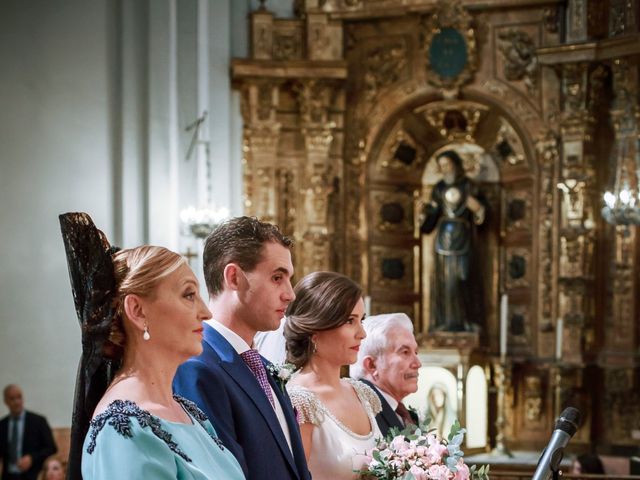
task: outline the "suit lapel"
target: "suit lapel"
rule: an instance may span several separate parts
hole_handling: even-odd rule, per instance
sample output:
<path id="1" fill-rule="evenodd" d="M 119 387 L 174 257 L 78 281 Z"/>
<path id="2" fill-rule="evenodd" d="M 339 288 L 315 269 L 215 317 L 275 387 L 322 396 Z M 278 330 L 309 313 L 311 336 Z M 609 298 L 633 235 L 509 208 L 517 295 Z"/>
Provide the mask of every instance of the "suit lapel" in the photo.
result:
<path id="1" fill-rule="evenodd" d="M 363 379 L 362 382 L 370 386 L 378 396 L 381 402 L 382 407 L 382 411 L 379 413 L 389 426 L 389 428 L 394 427 L 401 429 L 405 428 L 402 423 L 399 419 L 396 414 L 387 401 L 375 385 L 368 381 Z"/>
<path id="2" fill-rule="evenodd" d="M 251 371 L 235 350 L 224 337 L 211 327 L 204 323 L 204 340 L 219 353 L 221 367 L 244 392 L 265 420 L 278 444 L 291 466 L 294 472 L 297 472 L 289 447 L 273 407 Z M 281 393 L 278 386 L 271 385 L 286 415 L 286 409 L 283 405 Z M 267 371 L 268 382 L 273 383 L 271 376 Z M 286 422 L 290 425 L 288 417 Z"/>
<path id="3" fill-rule="evenodd" d="M 288 397 L 283 391 L 280 385 L 267 370 L 267 376 L 270 384 L 275 394 L 276 398 L 282 408 L 289 430 L 291 442 L 291 447 L 290 449 L 280 427 L 279 432 L 282 434 L 277 438 L 280 444 L 281 449 L 286 450 L 288 453 L 287 458 L 292 468 L 295 472 L 299 472 L 295 464 L 295 459 L 292 454 L 296 444 L 294 440 L 298 434 L 299 428 L 296 417 Z M 265 365 L 265 368 L 270 364 L 263 356 L 262 360 Z"/>

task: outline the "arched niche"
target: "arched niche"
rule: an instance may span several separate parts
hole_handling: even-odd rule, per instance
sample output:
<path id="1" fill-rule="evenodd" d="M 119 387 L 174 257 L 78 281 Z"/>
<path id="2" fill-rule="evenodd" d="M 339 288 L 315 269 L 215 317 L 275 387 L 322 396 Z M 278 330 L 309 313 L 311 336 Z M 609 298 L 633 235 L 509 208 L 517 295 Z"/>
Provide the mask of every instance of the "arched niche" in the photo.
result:
<path id="1" fill-rule="evenodd" d="M 498 304 L 500 292 L 508 291 L 510 295 L 510 308 L 516 313 L 515 332 L 508 341 L 524 351 L 531 347 L 531 323 L 536 314 L 537 243 L 537 166 L 532 137 L 539 122 L 527 123 L 511 114 L 491 95 L 472 92 L 461 100 L 442 100 L 432 95 L 422 95 L 406 101 L 393 110 L 375 127 L 366 148 L 364 211 L 367 224 L 365 272 L 369 293 L 372 297 L 372 313 L 403 311 L 413 317 L 418 332 L 427 332 L 429 324 L 428 291 L 429 259 L 432 251 L 419 235 L 418 226 L 420 211 L 437 176 L 432 160 L 438 152 L 453 145 L 459 145 L 473 153 L 467 156 L 485 159 L 470 163 L 469 170 L 486 189 L 490 207 L 490 219 L 487 241 L 483 243 L 485 298 L 486 310 L 482 325 L 482 344 L 494 351 L 498 349 Z"/>
<path id="2" fill-rule="evenodd" d="M 441 366 L 424 365 L 419 369 L 418 391 L 405 397 L 404 403 L 416 410 L 421 419 L 430 418 L 430 426 L 437 429 L 439 433 L 443 438 L 447 437 L 453 423 L 459 416 L 458 405 L 457 380 L 454 374 L 448 369 Z"/>
<path id="3" fill-rule="evenodd" d="M 466 380 L 466 386 L 465 390 L 467 396 L 465 404 L 466 412 L 466 425 L 467 433 L 465 437 L 465 443 L 467 448 L 484 448 L 487 446 L 488 426 L 488 393 L 487 380 L 484 369 L 478 365 L 474 365 L 469 370 Z"/>

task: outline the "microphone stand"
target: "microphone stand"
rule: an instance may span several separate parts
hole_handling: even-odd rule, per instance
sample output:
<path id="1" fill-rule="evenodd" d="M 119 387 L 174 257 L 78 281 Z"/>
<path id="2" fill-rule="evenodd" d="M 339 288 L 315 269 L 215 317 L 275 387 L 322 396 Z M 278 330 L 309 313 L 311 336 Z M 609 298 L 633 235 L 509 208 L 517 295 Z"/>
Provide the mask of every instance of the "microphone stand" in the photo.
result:
<path id="1" fill-rule="evenodd" d="M 505 414 L 505 396 L 506 386 L 510 376 L 510 369 L 505 357 L 501 356 L 499 361 L 494 364 L 495 382 L 497 389 L 497 416 L 495 424 L 496 426 L 496 445 L 492 452 L 497 455 L 513 458 L 513 455 L 504 442 L 505 438 L 506 417 Z"/>
<path id="2" fill-rule="evenodd" d="M 551 369 L 553 390 L 554 394 L 554 404 L 555 416 L 558 417 L 561 411 L 562 391 L 562 369 L 561 360 L 557 357 Z M 561 458 L 559 459 L 557 469 L 551 468 L 552 476 L 552 480 L 559 480 L 562 473 L 560 466 Z"/>

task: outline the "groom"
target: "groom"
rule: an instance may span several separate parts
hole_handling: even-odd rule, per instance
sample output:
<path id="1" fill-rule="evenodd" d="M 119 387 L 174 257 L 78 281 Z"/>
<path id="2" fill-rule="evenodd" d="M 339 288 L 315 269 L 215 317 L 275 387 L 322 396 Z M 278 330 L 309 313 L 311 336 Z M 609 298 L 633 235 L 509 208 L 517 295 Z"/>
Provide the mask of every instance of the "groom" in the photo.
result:
<path id="1" fill-rule="evenodd" d="M 290 281 L 293 271 L 290 249 L 293 243 L 279 231 L 277 227 L 250 217 L 237 217 L 227 221 L 215 229 L 206 240 L 204 250 L 204 275 L 210 298 L 209 307 L 214 317 L 204 325 L 202 354 L 189 360 L 179 368 L 174 381 L 174 388 L 177 393 L 195 402 L 208 416 L 225 446 L 235 455 L 248 479 L 293 479 L 306 480 L 310 478 L 295 414 L 286 391 L 265 367 L 269 363 L 252 348 L 256 332 L 277 329 L 287 306 L 295 297 Z"/>

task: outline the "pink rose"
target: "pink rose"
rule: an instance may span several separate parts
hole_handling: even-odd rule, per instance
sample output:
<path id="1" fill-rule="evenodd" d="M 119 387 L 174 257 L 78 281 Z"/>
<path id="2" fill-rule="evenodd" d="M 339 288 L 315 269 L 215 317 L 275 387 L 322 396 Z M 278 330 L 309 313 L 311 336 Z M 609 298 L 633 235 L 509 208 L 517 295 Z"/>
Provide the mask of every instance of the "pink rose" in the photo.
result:
<path id="1" fill-rule="evenodd" d="M 428 480 L 427 473 L 426 471 L 421 468 L 415 465 L 414 465 L 410 468 L 409 472 L 414 476 L 415 480 Z"/>
<path id="2" fill-rule="evenodd" d="M 452 473 L 446 465 L 439 464 L 441 465 L 431 465 L 428 470 L 428 474 L 430 479 L 435 480 L 448 480 L 452 477 Z"/>
<path id="3" fill-rule="evenodd" d="M 470 472 L 468 466 L 464 463 L 462 459 L 459 459 L 456 465 L 457 471 L 455 475 L 454 480 L 469 480 L 470 474 Z"/>
<path id="4" fill-rule="evenodd" d="M 441 463 L 443 457 L 447 451 L 447 447 L 438 443 L 436 443 L 429 446 L 425 455 L 427 459 L 429 464 L 437 464 Z"/>
<path id="5" fill-rule="evenodd" d="M 395 451 L 400 452 L 405 450 L 408 448 L 408 444 L 405 440 L 404 436 L 403 435 L 399 435 L 395 437 L 394 437 L 392 441 L 391 440 L 390 448 Z"/>

